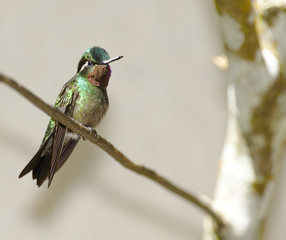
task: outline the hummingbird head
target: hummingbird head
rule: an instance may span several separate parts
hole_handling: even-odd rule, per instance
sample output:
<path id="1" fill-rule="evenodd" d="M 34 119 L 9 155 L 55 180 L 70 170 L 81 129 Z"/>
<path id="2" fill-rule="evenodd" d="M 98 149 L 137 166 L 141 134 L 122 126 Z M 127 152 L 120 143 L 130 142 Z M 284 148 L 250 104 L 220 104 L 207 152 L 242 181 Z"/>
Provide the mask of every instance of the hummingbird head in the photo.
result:
<path id="1" fill-rule="evenodd" d="M 107 87 L 109 79 L 111 75 L 111 70 L 109 64 L 110 63 L 117 60 L 121 59 L 123 56 L 119 56 L 111 59 L 110 58 L 109 54 L 102 48 L 95 46 L 91 48 L 86 50 L 79 62 L 77 70 L 77 74 L 87 77 L 88 81 L 92 83 L 93 85 L 101 87 Z"/>

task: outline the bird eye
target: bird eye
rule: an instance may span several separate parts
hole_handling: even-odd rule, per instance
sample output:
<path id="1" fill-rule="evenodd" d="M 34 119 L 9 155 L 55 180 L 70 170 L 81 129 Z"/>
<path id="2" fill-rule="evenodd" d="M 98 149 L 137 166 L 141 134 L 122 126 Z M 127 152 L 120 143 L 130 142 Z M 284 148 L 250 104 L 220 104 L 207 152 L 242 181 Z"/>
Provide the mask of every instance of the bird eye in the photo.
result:
<path id="1" fill-rule="evenodd" d="M 88 61 L 88 66 L 93 66 L 95 64 L 91 61 Z"/>

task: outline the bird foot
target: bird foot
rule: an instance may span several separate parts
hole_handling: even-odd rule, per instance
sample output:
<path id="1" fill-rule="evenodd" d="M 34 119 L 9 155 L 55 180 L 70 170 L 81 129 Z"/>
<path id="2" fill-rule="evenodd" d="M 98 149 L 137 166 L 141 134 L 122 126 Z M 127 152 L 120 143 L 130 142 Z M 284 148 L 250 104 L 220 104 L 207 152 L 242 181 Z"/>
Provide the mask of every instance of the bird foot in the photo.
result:
<path id="1" fill-rule="evenodd" d="M 89 130 L 91 134 L 92 135 L 97 136 L 97 134 L 96 130 L 90 127 L 87 127 Z M 86 140 L 84 137 L 83 140 Z"/>

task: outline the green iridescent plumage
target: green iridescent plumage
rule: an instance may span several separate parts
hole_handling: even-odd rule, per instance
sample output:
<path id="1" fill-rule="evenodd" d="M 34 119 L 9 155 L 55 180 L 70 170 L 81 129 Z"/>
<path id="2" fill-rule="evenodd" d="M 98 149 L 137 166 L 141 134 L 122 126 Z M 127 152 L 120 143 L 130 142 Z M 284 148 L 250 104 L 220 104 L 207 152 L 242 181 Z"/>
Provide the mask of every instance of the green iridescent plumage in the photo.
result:
<path id="1" fill-rule="evenodd" d="M 67 106 L 72 104 L 71 99 L 72 101 L 72 96 L 73 92 L 78 91 L 78 89 L 76 89 L 75 84 L 70 83 L 70 89 L 63 94 L 61 93 L 58 97 L 55 103 L 54 107 L 59 109 L 62 106 Z M 51 133 L 55 126 L 55 121 L 52 119 L 50 119 L 47 129 L 45 133 L 45 135 L 42 141 L 43 142 L 45 142 Z"/>
<path id="2" fill-rule="evenodd" d="M 87 50 L 83 55 L 78 65 L 77 74 L 69 81 L 64 85 L 62 90 L 59 95 L 54 106 L 61 111 L 70 116 L 79 122 L 88 127 L 94 128 L 100 121 L 105 114 L 108 108 L 108 99 L 106 89 L 111 74 L 111 70 L 109 64 L 113 61 L 120 59 L 121 57 L 111 59 L 108 53 L 103 49 L 99 47 L 94 47 Z M 28 172 L 33 171 L 33 179 L 37 179 L 37 185 L 40 186 L 48 177 L 50 186 L 55 172 L 64 164 L 78 142 L 80 137 L 68 129 L 63 125 L 51 119 L 50 120 L 46 132 L 39 150 L 36 154 L 20 174 L 19 177 L 25 176 Z"/>

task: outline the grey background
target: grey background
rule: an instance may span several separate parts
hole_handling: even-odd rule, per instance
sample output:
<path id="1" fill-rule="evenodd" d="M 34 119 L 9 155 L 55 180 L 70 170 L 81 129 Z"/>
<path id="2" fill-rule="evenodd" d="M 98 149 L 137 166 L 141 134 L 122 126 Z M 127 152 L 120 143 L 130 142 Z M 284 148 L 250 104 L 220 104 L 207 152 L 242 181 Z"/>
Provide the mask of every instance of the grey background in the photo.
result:
<path id="1" fill-rule="evenodd" d="M 64 84 L 74 75 L 81 55 L 87 48 L 97 45 L 106 49 L 111 56 L 124 55 L 123 59 L 111 65 L 113 71 L 109 87 L 110 109 L 104 120 L 97 129 L 98 133 L 105 137 L 137 163 L 150 167 L 187 190 L 212 197 L 218 164 L 226 128 L 226 75 L 212 64 L 212 56 L 223 54 L 218 18 L 212 1 L 179 0 L 175 1 L 132 0 L 82 1 L 1 1 L 0 16 L 0 71 L 12 77 L 52 105 Z M 100 149 L 86 141 L 81 141 L 67 163 L 56 175 L 50 189 L 44 186 L 38 190 L 30 175 L 18 181 L 18 174 L 39 148 L 49 117 L 7 87 L 0 85 L 1 105 L 0 136 L 1 172 L 0 239 L 140 239 L 200 239 L 203 215 L 198 209 L 149 181 L 123 168 Z M 286 231 L 281 221 L 285 215 L 283 186 L 273 204 L 281 206 L 275 208 L 271 216 L 272 224 L 268 234 L 273 239 L 284 239 Z"/>

